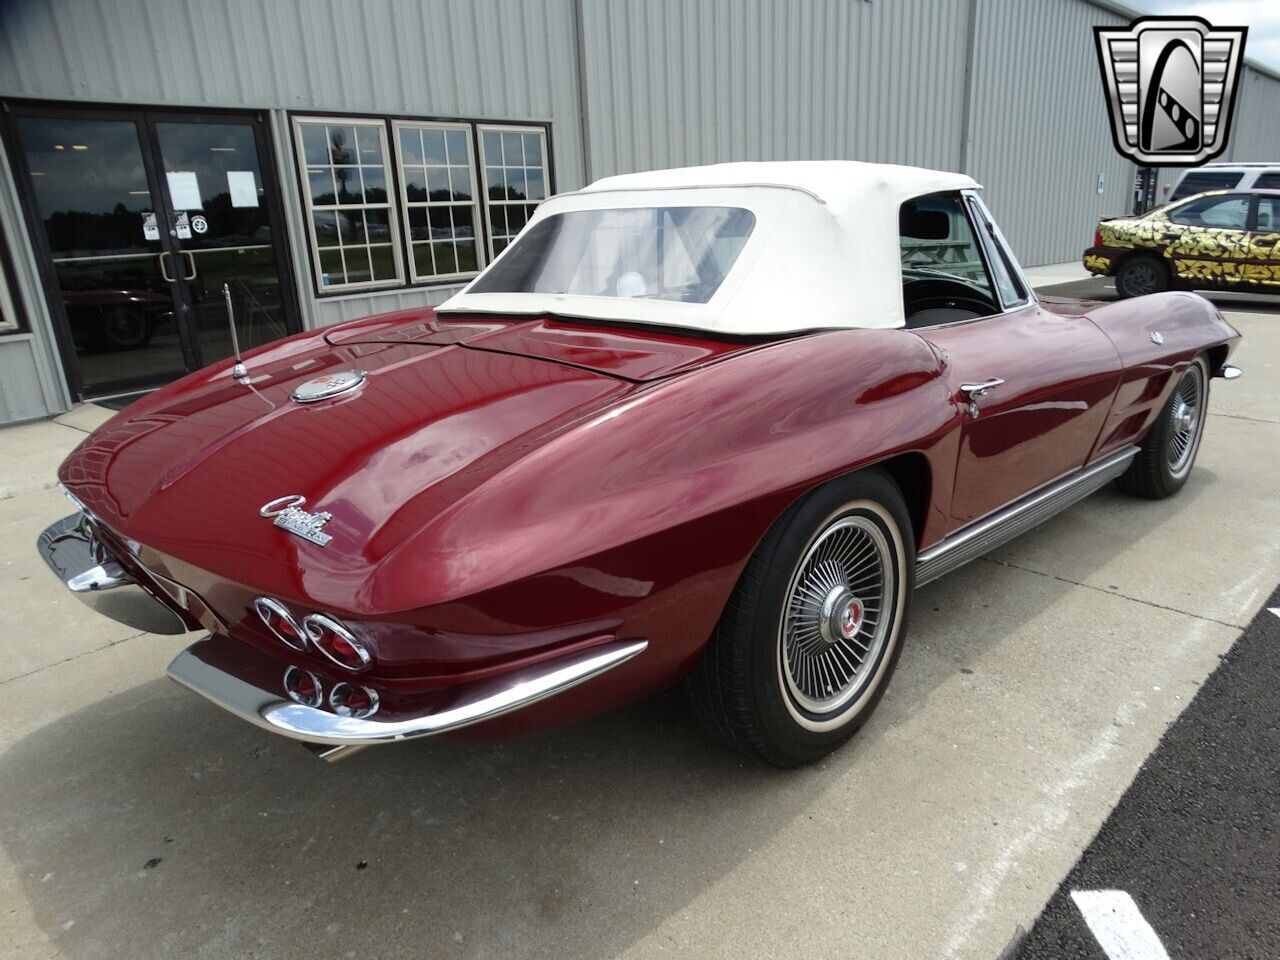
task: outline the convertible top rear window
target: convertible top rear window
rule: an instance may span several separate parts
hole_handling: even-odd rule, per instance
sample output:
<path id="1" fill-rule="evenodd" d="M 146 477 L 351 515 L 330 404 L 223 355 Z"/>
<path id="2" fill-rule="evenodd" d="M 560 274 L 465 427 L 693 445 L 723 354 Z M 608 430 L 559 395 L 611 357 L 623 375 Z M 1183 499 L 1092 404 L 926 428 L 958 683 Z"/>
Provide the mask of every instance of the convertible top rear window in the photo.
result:
<path id="1" fill-rule="evenodd" d="M 528 293 L 705 303 L 715 294 L 739 255 L 755 225 L 755 216 L 745 208 L 717 206 L 673 206 L 583 210 L 551 215 L 531 226 L 496 263 L 471 286 L 470 293 Z"/>

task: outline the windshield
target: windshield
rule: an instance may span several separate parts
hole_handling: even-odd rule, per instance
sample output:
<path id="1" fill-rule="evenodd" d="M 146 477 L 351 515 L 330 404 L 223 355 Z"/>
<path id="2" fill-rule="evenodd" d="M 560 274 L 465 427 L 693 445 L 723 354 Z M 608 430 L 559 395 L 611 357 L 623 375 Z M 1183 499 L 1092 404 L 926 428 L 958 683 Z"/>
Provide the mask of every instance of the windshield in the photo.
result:
<path id="1" fill-rule="evenodd" d="M 469 293 L 529 293 L 706 303 L 711 299 L 738 257 L 756 222 L 751 211 L 738 207 L 688 206 L 684 207 L 644 207 L 575 211 L 549 216 L 529 228 L 499 260 L 471 285 Z"/>

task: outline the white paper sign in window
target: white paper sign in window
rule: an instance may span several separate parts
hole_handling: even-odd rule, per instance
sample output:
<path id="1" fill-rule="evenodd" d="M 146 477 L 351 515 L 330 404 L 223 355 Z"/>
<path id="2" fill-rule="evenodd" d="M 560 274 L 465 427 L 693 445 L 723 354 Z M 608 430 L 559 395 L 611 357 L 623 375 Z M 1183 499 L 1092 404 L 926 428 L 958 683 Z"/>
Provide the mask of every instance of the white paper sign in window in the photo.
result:
<path id="1" fill-rule="evenodd" d="M 172 203 L 175 210 L 185 210 L 202 209 L 203 207 L 197 175 L 194 171 L 167 171 L 167 180 Z"/>
<path id="2" fill-rule="evenodd" d="M 259 206 L 259 201 L 255 175 L 254 171 L 239 171 L 234 170 L 226 172 L 227 182 L 232 206 L 237 208 L 254 207 Z"/>

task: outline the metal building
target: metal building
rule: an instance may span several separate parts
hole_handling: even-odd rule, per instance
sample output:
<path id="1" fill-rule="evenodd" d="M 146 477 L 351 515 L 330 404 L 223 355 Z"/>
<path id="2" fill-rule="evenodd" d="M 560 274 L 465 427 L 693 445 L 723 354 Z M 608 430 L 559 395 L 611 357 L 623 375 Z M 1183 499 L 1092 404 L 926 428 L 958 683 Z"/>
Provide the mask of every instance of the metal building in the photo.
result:
<path id="1" fill-rule="evenodd" d="M 221 285 L 231 286 L 242 343 L 252 344 L 343 319 L 441 301 L 503 247 L 542 197 L 615 172 L 739 159 L 854 158 L 962 170 L 987 185 L 989 203 L 1027 266 L 1074 259 L 1088 242 L 1097 215 L 1128 211 L 1136 169 L 1113 150 L 1095 66 L 1092 26 L 1127 23 L 1133 12 L 1101 0 L 225 0 L 4 0 L 0 13 L 0 424 L 58 413 L 76 400 L 151 387 L 230 354 Z M 1280 77 L 1253 67 L 1243 76 L 1231 159 L 1280 159 Z"/>

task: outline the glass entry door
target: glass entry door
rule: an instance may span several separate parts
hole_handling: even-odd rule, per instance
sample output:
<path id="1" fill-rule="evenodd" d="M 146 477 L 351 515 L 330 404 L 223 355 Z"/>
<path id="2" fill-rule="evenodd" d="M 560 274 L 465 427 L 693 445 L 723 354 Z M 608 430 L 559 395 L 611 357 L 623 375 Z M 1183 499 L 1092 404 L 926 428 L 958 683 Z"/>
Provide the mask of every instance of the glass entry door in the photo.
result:
<path id="1" fill-rule="evenodd" d="M 82 399 L 154 386 L 232 354 L 222 284 L 230 285 L 242 349 L 266 342 L 298 329 L 297 312 L 286 272 L 280 209 L 261 122 L 254 116 L 80 109 L 11 104 L 18 181 L 25 186 L 35 245 L 43 257 L 46 290 L 73 392 Z"/>
<path id="2" fill-rule="evenodd" d="M 259 138 L 254 124 L 240 119 L 205 121 L 158 119 L 153 121 L 167 198 L 173 221 L 173 237 L 180 255 L 181 279 L 189 299 L 188 323 L 202 364 L 232 356 L 223 290 L 224 283 L 230 287 L 242 350 L 285 336 L 288 332 L 282 276 L 263 177 Z"/>

